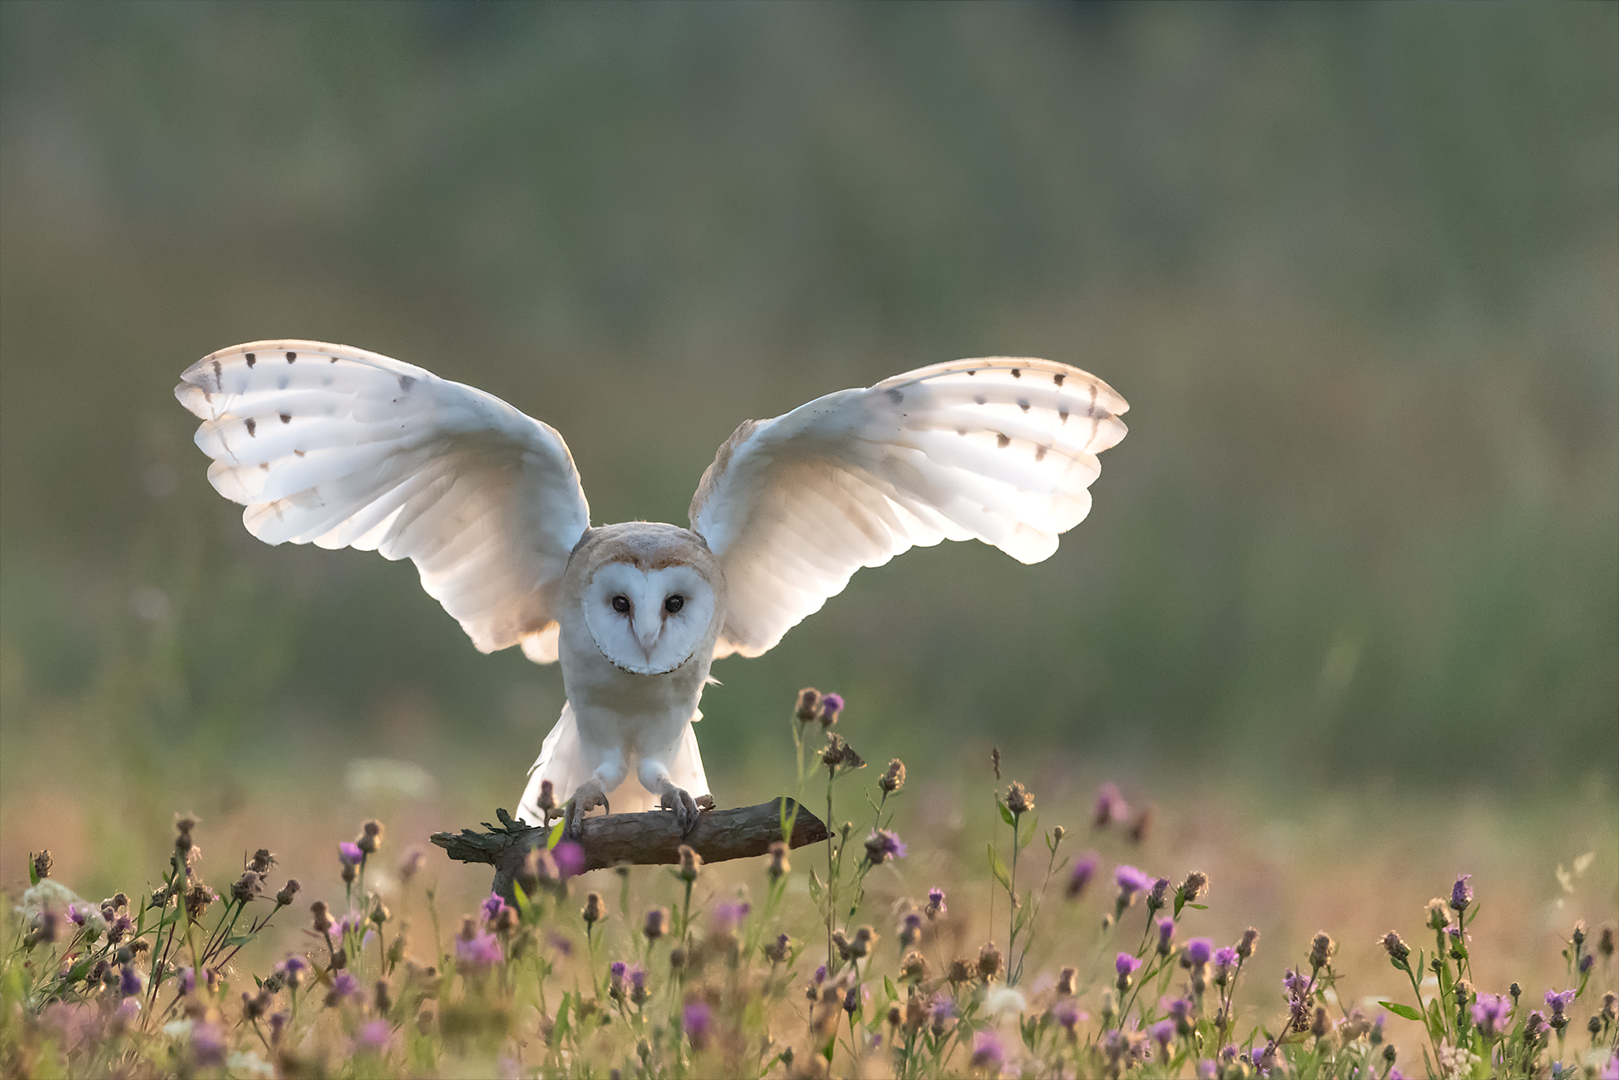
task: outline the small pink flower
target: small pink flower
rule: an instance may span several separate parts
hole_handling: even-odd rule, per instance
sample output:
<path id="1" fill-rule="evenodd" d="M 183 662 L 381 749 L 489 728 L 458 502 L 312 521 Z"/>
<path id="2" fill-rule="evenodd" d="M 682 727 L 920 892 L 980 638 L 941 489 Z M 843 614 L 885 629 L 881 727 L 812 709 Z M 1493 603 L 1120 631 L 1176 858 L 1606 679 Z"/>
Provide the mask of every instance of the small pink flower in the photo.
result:
<path id="1" fill-rule="evenodd" d="M 386 1048 L 391 1036 L 391 1028 L 387 1021 L 380 1019 L 376 1019 L 363 1024 L 356 1033 L 356 1039 L 358 1044 L 365 1049 L 375 1052 L 381 1052 Z"/>

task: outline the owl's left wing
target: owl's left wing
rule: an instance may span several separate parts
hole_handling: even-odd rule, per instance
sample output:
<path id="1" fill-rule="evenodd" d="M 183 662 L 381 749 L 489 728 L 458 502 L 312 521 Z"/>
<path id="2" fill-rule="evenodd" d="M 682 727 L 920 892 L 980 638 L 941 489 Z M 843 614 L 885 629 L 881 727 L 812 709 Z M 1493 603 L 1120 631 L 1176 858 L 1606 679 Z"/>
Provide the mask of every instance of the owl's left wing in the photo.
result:
<path id="1" fill-rule="evenodd" d="M 845 587 L 858 567 L 881 565 L 912 546 L 931 546 L 945 539 L 980 539 L 1027 563 L 1043 561 L 1057 550 L 1058 535 L 1082 521 L 1090 509 L 1089 486 L 1100 472 L 1096 454 L 1122 440 L 1127 429 L 1119 417 L 1129 406 L 1101 380 L 1074 367 L 1039 359 L 984 358 L 936 365 L 899 375 L 867 388 L 831 393 L 772 420 L 743 423 L 721 448 L 703 477 L 691 508 L 691 524 L 722 563 L 728 587 L 727 615 L 714 655 L 759 655 Z"/>
<path id="2" fill-rule="evenodd" d="M 519 645 L 537 663 L 556 660 L 559 587 L 571 550 L 588 527 L 588 508 L 571 455 L 558 432 L 489 394 L 379 354 L 330 343 L 289 340 L 254 342 L 215 352 L 187 369 L 175 391 L 180 402 L 204 421 L 195 435 L 198 446 L 214 460 L 207 475 L 220 494 L 245 506 L 243 522 L 252 534 L 271 545 L 289 542 L 377 551 L 388 559 L 412 558 L 425 590 L 458 620 L 481 652 Z"/>

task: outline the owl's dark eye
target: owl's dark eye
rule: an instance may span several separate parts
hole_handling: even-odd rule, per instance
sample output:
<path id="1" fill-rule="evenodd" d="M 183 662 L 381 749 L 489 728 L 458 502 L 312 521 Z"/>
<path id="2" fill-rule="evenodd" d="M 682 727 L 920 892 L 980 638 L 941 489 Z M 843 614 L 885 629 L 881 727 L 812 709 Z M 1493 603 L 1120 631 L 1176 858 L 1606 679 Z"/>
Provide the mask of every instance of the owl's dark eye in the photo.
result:
<path id="1" fill-rule="evenodd" d="M 631 604 L 627 597 L 622 595 L 612 597 L 611 604 L 614 610 L 619 613 L 628 613 L 631 609 Z"/>
<path id="2" fill-rule="evenodd" d="M 684 602 L 684 597 L 679 594 L 667 596 L 664 606 L 667 612 L 672 614 L 677 613 L 683 608 Z"/>

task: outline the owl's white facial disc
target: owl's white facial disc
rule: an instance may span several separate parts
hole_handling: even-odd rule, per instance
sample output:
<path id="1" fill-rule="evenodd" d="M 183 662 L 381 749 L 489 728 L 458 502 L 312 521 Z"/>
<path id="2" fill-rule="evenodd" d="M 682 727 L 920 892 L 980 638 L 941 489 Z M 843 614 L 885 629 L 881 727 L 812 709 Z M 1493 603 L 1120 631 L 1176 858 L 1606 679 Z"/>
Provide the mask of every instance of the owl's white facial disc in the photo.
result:
<path id="1" fill-rule="evenodd" d="M 715 612 L 714 592 L 703 576 L 690 566 L 676 565 L 644 571 L 627 562 L 611 562 L 598 569 L 582 594 L 586 626 L 603 655 L 617 666 L 632 673 L 650 675 L 669 673 L 689 660 L 708 635 Z"/>

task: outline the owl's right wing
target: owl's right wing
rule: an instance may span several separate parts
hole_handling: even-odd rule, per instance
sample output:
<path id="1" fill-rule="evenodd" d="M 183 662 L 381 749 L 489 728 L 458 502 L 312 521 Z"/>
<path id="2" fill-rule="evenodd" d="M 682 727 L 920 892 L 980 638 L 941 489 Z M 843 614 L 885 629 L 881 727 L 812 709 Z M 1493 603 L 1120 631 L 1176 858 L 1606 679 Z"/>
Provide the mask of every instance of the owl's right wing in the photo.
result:
<path id="1" fill-rule="evenodd" d="M 204 420 L 194 440 L 214 460 L 207 475 L 220 494 L 247 507 L 242 518 L 249 532 L 269 544 L 289 542 L 377 551 L 388 559 L 412 558 L 426 592 L 439 601 L 484 653 L 518 644 L 538 663 L 557 659 L 557 612 L 562 577 L 570 552 L 588 527 L 588 507 L 571 455 L 558 432 L 487 393 L 378 354 L 330 343 L 288 340 L 247 343 L 213 353 L 187 369 L 174 393 L 185 407 Z"/>
<path id="2" fill-rule="evenodd" d="M 691 507 L 691 523 L 722 563 L 728 590 L 727 614 L 714 655 L 759 655 L 845 587 L 858 567 L 881 565 L 910 547 L 977 538 L 1028 564 L 1046 559 L 1057 549 L 1058 535 L 1082 521 L 1090 508 L 1089 486 L 1100 472 L 1096 455 L 1124 438 L 1126 401 L 1097 377 L 1063 364 L 1038 359 L 986 358 L 941 364 L 895 376 L 872 387 L 831 393 L 772 420 L 743 423 L 726 443 L 705 473 Z"/>

